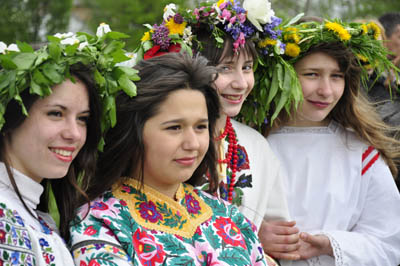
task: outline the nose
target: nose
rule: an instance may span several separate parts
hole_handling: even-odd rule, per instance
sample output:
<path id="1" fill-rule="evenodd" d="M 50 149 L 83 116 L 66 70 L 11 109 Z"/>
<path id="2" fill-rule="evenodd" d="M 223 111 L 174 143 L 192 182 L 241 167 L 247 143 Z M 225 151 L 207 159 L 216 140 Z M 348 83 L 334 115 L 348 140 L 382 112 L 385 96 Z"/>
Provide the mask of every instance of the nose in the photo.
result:
<path id="1" fill-rule="evenodd" d="M 192 129 L 188 129 L 184 134 L 184 137 L 182 146 L 184 150 L 195 150 L 199 148 L 200 146 L 199 137 L 197 133 Z"/>
<path id="2" fill-rule="evenodd" d="M 238 70 L 240 71 L 236 71 L 233 75 L 232 88 L 242 90 L 248 89 L 247 88 L 248 85 L 246 81 L 245 74 L 242 70 Z"/>
<path id="3" fill-rule="evenodd" d="M 68 119 L 70 120 L 66 120 L 66 122 L 64 126 L 64 129 L 62 133 L 63 138 L 67 140 L 75 141 L 79 140 L 84 137 L 85 137 L 86 130 L 83 130 L 83 126 L 77 123 L 79 122 L 74 119 Z"/>
<path id="4" fill-rule="evenodd" d="M 329 97 L 332 93 L 332 86 L 331 81 L 329 77 L 321 77 L 321 78 L 318 85 L 319 85 L 317 92 L 320 96 L 327 97 Z"/>

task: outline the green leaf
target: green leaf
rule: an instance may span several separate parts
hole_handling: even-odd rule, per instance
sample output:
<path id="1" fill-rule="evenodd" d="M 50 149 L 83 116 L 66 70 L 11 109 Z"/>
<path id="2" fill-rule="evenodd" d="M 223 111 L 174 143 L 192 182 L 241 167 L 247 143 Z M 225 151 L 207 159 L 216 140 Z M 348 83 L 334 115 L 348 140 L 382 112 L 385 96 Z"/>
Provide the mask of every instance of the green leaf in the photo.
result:
<path id="1" fill-rule="evenodd" d="M 176 257 L 170 260 L 170 263 L 168 265 L 185 266 L 194 266 L 196 265 L 193 258 L 188 256 L 179 256 L 181 257 Z"/>
<path id="2" fill-rule="evenodd" d="M 115 39 L 113 40 L 118 40 L 122 38 L 128 38 L 131 36 L 120 32 L 112 31 L 107 33 L 106 34 L 106 38 Z"/>
<path id="3" fill-rule="evenodd" d="M 103 87 L 106 83 L 105 79 L 96 68 L 94 74 L 94 79 L 97 84 L 101 87 Z"/>
<path id="4" fill-rule="evenodd" d="M 43 96 L 43 93 L 41 88 L 32 78 L 30 85 L 30 93 L 32 94 L 36 94 L 40 96 Z"/>
<path id="5" fill-rule="evenodd" d="M 288 22 L 285 26 L 288 26 L 293 24 L 297 22 L 300 18 L 304 16 L 304 13 L 300 13 L 297 15 Z"/>
<path id="6" fill-rule="evenodd" d="M 126 61 L 130 59 L 130 57 L 126 56 L 124 51 L 121 49 L 116 51 L 111 54 L 113 58 L 115 63 L 118 63 Z"/>
<path id="7" fill-rule="evenodd" d="M 33 64 L 36 58 L 37 58 L 36 54 L 30 53 L 19 53 L 13 58 L 13 62 L 17 65 L 18 69 L 22 70 L 26 70 L 30 68 Z"/>
<path id="8" fill-rule="evenodd" d="M 57 84 L 61 83 L 64 79 L 64 74 L 57 71 L 57 65 L 50 63 L 48 63 L 44 65 L 43 70 L 43 74 L 55 84 Z"/>
<path id="9" fill-rule="evenodd" d="M 123 76 L 122 74 L 118 80 L 119 85 L 120 85 L 125 93 L 131 97 L 136 96 L 137 92 L 136 89 L 136 85 L 129 79 L 127 75 L 124 74 Z"/>
<path id="10" fill-rule="evenodd" d="M 221 44 L 224 43 L 224 40 L 220 37 L 216 37 L 215 40 L 218 41 L 216 42 Z"/>
<path id="11" fill-rule="evenodd" d="M 267 102 L 266 104 L 269 106 L 269 105 L 272 101 L 276 95 L 278 91 L 278 82 L 279 84 L 277 70 L 275 70 L 273 76 L 272 75 L 272 80 L 270 89 Z"/>
<path id="12" fill-rule="evenodd" d="M 116 41 L 114 40 L 112 41 L 108 44 L 106 46 L 103 51 L 104 55 L 105 53 L 106 55 L 111 53 L 117 50 L 118 49 L 122 49 L 124 45 L 123 44 L 122 42 Z"/>
<path id="13" fill-rule="evenodd" d="M 139 71 L 135 69 L 128 67 L 123 66 L 119 66 L 116 68 L 120 70 L 127 75 L 130 79 L 139 77 L 139 79 L 141 78 L 137 75 Z"/>
<path id="14" fill-rule="evenodd" d="M 70 56 L 74 55 L 77 50 L 78 46 L 79 48 L 79 43 L 77 43 L 73 45 L 67 45 L 65 49 L 65 53 L 69 56 Z"/>
<path id="15" fill-rule="evenodd" d="M 18 41 L 16 42 L 18 47 L 21 52 L 32 53 L 34 52 L 34 49 L 27 43 Z"/>
<path id="16" fill-rule="evenodd" d="M 58 38 L 54 36 L 50 35 L 48 35 L 47 38 L 49 42 L 61 43 L 59 42 L 62 41 Z"/>
<path id="17" fill-rule="evenodd" d="M 61 48 L 59 44 L 54 42 L 50 42 L 48 46 L 49 54 L 55 61 L 58 61 L 60 59 L 61 55 Z"/>
<path id="18" fill-rule="evenodd" d="M 17 69 L 17 65 L 12 61 L 12 58 L 8 55 L 0 55 L 0 59 L 1 65 L 3 68 L 8 70 Z"/>
<path id="19" fill-rule="evenodd" d="M 10 83 L 12 79 L 12 75 L 13 76 L 11 72 L 0 72 L 0 90 L 1 90 L 7 87 Z M 14 75 L 15 77 L 15 73 L 14 71 Z"/>
<path id="20" fill-rule="evenodd" d="M 50 81 L 43 75 L 39 69 L 35 69 L 33 73 L 33 78 L 35 82 L 35 83 L 44 85 L 45 83 L 46 85 L 50 83 Z"/>

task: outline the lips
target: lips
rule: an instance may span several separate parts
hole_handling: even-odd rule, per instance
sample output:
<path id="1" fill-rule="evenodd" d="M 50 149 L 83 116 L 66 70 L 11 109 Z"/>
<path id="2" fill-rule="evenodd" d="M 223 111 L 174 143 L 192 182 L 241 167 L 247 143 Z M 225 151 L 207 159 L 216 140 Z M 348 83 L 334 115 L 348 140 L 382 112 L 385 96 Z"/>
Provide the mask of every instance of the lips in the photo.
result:
<path id="1" fill-rule="evenodd" d="M 312 104 L 314 106 L 318 108 L 325 108 L 329 106 L 331 104 L 326 102 L 316 101 L 308 100 L 308 102 Z"/>
<path id="2" fill-rule="evenodd" d="M 236 95 L 238 94 L 221 94 L 222 97 L 232 103 L 240 103 L 242 100 L 243 96 L 242 94 Z"/>
<path id="3" fill-rule="evenodd" d="M 50 151 L 55 155 L 55 157 L 61 161 L 66 162 L 71 162 L 73 159 L 72 155 L 75 150 L 75 147 L 49 147 Z"/>
<path id="4" fill-rule="evenodd" d="M 175 159 L 175 161 L 179 164 L 186 166 L 190 166 L 194 164 L 196 160 L 196 157 L 185 157 L 183 158 Z"/>

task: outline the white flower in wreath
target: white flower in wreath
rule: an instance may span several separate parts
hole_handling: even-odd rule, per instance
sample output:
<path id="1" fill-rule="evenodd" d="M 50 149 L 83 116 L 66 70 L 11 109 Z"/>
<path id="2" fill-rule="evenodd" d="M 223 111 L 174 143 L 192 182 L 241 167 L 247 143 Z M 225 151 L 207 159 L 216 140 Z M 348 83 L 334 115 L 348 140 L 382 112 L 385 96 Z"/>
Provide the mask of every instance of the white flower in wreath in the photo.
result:
<path id="1" fill-rule="evenodd" d="M 169 16 L 170 17 L 173 17 L 175 15 L 176 11 L 177 8 L 175 4 L 171 3 L 171 4 L 166 5 L 164 9 L 164 12 L 163 17 L 164 21 L 168 21 Z"/>
<path id="2" fill-rule="evenodd" d="M 270 1 L 266 0 L 245 0 L 243 3 L 243 7 L 247 12 L 247 17 L 250 22 L 260 31 L 263 31 L 261 24 L 271 23 L 272 22 L 272 18 L 275 14 L 271 7 Z"/>
<path id="3" fill-rule="evenodd" d="M 191 27 L 189 26 L 185 28 L 183 32 L 183 39 L 184 43 L 185 43 L 190 46 L 192 46 L 192 41 L 193 37 L 191 29 Z"/>
<path id="4" fill-rule="evenodd" d="M 80 43 L 78 49 L 80 51 L 89 44 L 88 43 L 87 41 Z"/>
<path id="5" fill-rule="evenodd" d="M 70 37 L 74 36 L 74 33 L 70 32 L 66 33 L 56 33 L 54 36 L 60 39 L 70 38 Z"/>
<path id="6" fill-rule="evenodd" d="M 79 39 L 77 39 L 75 35 L 74 36 L 61 40 L 60 43 L 64 45 L 73 45 L 80 42 Z"/>
<path id="7" fill-rule="evenodd" d="M 17 45 L 15 44 L 10 44 L 6 50 L 9 51 L 11 51 L 20 52 L 20 51 Z"/>
<path id="8" fill-rule="evenodd" d="M 96 34 L 96 36 L 100 38 L 106 34 L 106 33 L 111 32 L 110 26 L 109 25 L 105 23 L 101 23 L 97 29 Z"/>
<path id="9" fill-rule="evenodd" d="M 0 41 L 0 53 L 3 54 L 4 54 L 7 48 L 7 45 L 3 42 Z"/>

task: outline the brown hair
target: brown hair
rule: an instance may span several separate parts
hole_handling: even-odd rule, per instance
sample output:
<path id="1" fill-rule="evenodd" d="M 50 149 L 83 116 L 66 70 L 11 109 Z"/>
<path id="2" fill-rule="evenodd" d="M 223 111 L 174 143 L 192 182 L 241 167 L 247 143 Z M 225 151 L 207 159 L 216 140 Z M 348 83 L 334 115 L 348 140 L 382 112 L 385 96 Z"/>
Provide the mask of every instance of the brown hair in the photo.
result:
<path id="1" fill-rule="evenodd" d="M 144 154 L 143 131 L 146 121 L 158 113 L 160 106 L 172 92 L 182 89 L 196 90 L 201 92 L 205 97 L 208 115 L 210 137 L 214 129 L 219 113 L 219 106 L 218 97 L 211 85 L 217 75 L 215 67 L 207 66 L 207 60 L 203 57 L 190 58 L 190 56 L 178 53 L 171 53 L 141 61 L 135 68 L 139 71 L 140 81 L 136 82 L 138 96 L 131 98 L 125 94 L 119 94 L 116 100 L 118 124 L 106 133 L 104 152 L 100 153 L 96 175 L 91 181 L 87 193 L 91 201 L 99 196 L 118 182 L 134 173 L 139 173 L 139 180 L 143 185 Z M 216 158 L 215 149 L 212 136 L 210 138 L 209 147 L 203 160 L 192 176 L 186 183 L 196 185 L 208 170 L 210 177 L 210 191 L 216 191 L 218 182 L 215 162 Z"/>
<path id="2" fill-rule="evenodd" d="M 345 74 L 345 88 L 342 97 L 327 117 L 340 123 L 343 127 L 352 129 L 361 140 L 377 149 L 381 153 L 382 157 L 390 168 L 393 176 L 397 176 L 397 170 L 395 162 L 400 156 L 400 142 L 390 136 L 396 130 L 383 122 L 373 106 L 361 92 L 361 70 L 353 53 L 340 42 L 332 42 L 330 43 L 322 43 L 312 47 L 302 55 L 302 58 L 313 53 L 320 52 L 327 54 L 337 60 L 340 70 Z M 286 124 L 290 119 L 286 112 L 282 112 L 274 122 L 273 128 L 278 128 Z M 272 128 L 269 125 L 264 131 L 264 135 L 268 136 Z"/>

